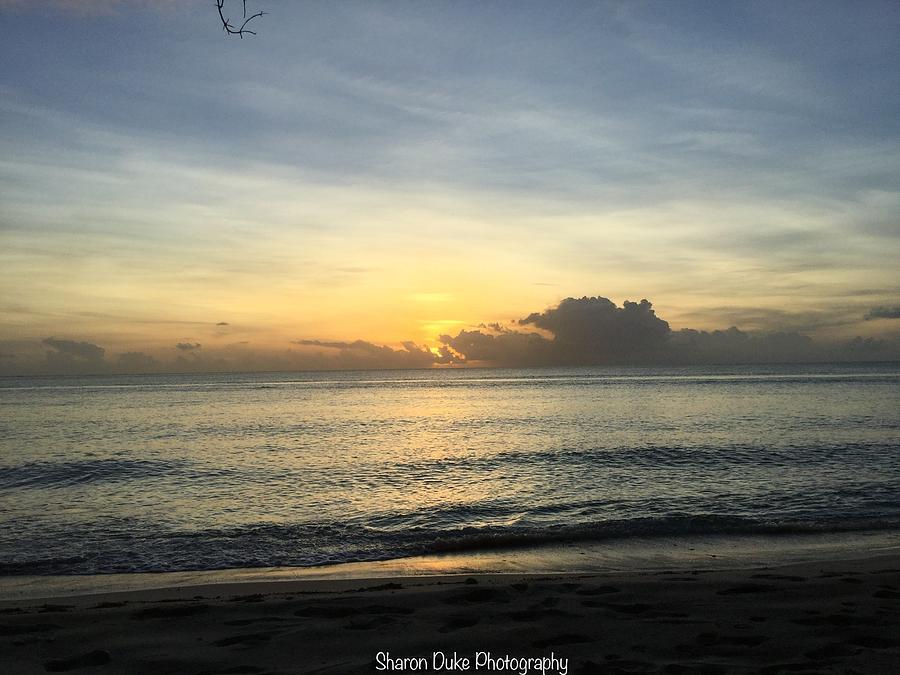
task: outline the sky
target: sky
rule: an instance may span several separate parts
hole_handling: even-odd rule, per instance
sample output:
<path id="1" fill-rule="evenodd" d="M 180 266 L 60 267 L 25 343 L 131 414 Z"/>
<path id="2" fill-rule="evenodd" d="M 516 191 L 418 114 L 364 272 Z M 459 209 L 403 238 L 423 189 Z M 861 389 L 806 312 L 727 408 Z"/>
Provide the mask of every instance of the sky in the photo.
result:
<path id="1" fill-rule="evenodd" d="M 247 0 L 257 35 L 226 36 L 212 1 L 0 0 L 0 56 L 0 374 L 640 362 L 900 359 L 900 32 L 900 4 L 893 2 L 284 2 Z M 229 1 L 225 15 L 240 17 L 240 2 Z"/>

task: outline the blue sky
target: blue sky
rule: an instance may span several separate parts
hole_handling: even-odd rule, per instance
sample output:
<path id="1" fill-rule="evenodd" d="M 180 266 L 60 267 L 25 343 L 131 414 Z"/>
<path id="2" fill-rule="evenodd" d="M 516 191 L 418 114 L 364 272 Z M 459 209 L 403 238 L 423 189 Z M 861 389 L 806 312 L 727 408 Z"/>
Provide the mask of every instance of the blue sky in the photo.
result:
<path id="1" fill-rule="evenodd" d="M 238 343 L 277 352 L 297 340 L 369 340 L 382 344 L 437 344 L 437 336 L 486 322 L 515 320 L 572 296 L 603 295 L 619 302 L 647 297 L 674 328 L 801 331 L 826 340 L 898 335 L 893 319 L 863 320 L 871 308 L 900 306 L 900 68 L 900 5 L 892 2 L 356 3 L 248 2 L 270 13 L 254 22 L 258 36 L 225 37 L 211 2 L 123 2 L 3 2 L 3 77 L 0 86 L 0 281 L 5 291 L 0 313 L 0 352 L 26 355 L 49 336 L 102 344 L 112 351 L 144 351 L 162 357 L 187 340 L 225 351 Z"/>

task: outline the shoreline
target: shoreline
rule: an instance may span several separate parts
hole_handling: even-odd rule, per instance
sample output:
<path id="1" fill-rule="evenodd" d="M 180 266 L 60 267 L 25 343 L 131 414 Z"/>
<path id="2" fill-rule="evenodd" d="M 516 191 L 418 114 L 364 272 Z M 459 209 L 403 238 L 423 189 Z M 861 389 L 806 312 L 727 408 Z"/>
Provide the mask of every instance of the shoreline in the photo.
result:
<path id="1" fill-rule="evenodd" d="M 865 532 L 768 536 L 755 535 L 735 536 L 711 535 L 690 537 L 613 540 L 589 543 L 559 544 L 425 555 L 372 561 L 346 562 L 306 567 L 271 567 L 81 575 L 0 576 L 0 607 L 9 602 L 202 586 L 347 580 L 359 580 L 471 575 L 547 574 L 560 575 L 660 572 L 687 568 L 720 569 L 738 569 L 854 559 L 864 550 L 867 557 L 900 554 L 900 532 L 878 530 Z"/>
<path id="2" fill-rule="evenodd" d="M 567 673 L 684 672 L 840 672 L 893 673 L 900 667 L 900 553 L 737 568 L 610 571 L 603 573 L 527 574 L 517 573 L 364 578 L 303 579 L 186 586 L 66 597 L 52 603 L 42 599 L 0 602 L 0 664 L 5 672 L 18 673 L 88 669 L 92 673 L 328 673 L 373 672 L 377 654 L 430 658 L 434 653 L 472 656 L 480 650 L 517 658 L 565 657 Z"/>

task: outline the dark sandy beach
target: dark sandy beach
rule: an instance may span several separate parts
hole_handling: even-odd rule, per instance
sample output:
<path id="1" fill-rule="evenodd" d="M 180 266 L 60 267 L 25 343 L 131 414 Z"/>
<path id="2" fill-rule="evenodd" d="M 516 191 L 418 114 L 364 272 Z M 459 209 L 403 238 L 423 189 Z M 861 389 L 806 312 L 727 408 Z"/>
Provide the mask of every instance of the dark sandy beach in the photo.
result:
<path id="1" fill-rule="evenodd" d="M 545 672 L 590 673 L 900 673 L 900 555 L 738 570 L 693 569 L 605 574 L 529 575 L 517 574 L 223 584 L 51 599 L 7 601 L 0 605 L 0 669 L 6 673 L 78 672 L 83 673 L 172 673 L 215 674 L 336 673 L 381 672 L 447 672 L 454 656 L 469 659 L 468 672 L 521 672 L 510 659 L 555 658 Z M 474 667 L 478 652 L 490 652 L 493 667 Z M 399 669 L 397 659 L 425 657 L 415 668 Z"/>

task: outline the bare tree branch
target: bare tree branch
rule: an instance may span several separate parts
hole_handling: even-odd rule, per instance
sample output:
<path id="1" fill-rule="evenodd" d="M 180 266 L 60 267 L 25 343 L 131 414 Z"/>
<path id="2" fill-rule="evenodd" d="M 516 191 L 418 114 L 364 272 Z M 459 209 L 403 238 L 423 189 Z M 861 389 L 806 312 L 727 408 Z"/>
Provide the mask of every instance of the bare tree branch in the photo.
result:
<path id="1" fill-rule="evenodd" d="M 245 33 L 256 36 L 256 32 L 245 27 L 254 19 L 266 15 L 263 11 L 258 12 L 248 17 L 246 5 L 247 0 L 242 0 L 243 16 L 242 22 L 239 27 L 231 23 L 230 19 L 225 17 L 224 12 L 224 6 L 225 0 L 216 0 L 217 11 L 224 30 L 228 35 L 237 35 L 242 39 Z"/>

